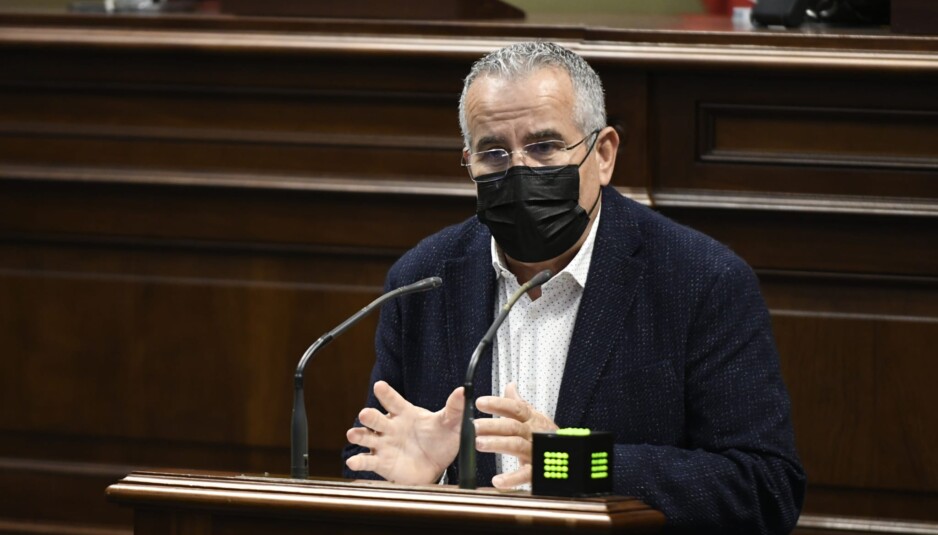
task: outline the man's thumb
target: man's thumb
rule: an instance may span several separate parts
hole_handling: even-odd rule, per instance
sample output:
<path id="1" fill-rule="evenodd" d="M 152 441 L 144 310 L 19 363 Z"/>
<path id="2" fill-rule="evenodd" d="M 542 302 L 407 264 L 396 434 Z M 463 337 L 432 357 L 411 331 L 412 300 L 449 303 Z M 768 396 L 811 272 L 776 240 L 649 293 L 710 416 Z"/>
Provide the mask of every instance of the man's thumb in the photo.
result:
<path id="1" fill-rule="evenodd" d="M 448 398 L 444 409 L 446 418 L 461 418 L 462 416 L 465 401 L 464 396 L 464 387 L 459 387 L 453 391 Z"/>

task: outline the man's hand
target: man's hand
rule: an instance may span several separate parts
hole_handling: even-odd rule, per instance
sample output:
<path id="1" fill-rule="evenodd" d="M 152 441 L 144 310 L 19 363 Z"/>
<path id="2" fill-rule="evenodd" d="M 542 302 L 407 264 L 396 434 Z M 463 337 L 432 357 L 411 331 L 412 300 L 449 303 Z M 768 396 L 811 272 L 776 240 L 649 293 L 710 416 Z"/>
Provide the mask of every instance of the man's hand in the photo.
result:
<path id="1" fill-rule="evenodd" d="M 477 438 L 476 445 L 478 451 L 506 454 L 518 457 L 520 468 L 512 473 L 497 475 L 492 481 L 496 488 L 512 488 L 532 481 L 532 432 L 547 432 L 557 430 L 558 426 L 548 417 L 537 411 L 519 396 L 515 383 L 509 383 L 505 390 L 505 397 L 487 396 L 479 397 L 476 403 L 479 410 L 502 418 L 488 418 L 475 420 Z"/>
<path id="2" fill-rule="evenodd" d="M 370 449 L 370 453 L 357 454 L 346 460 L 346 465 L 354 471 L 372 471 L 392 482 L 407 484 L 428 484 L 437 482 L 445 470 L 453 461 L 458 453 L 460 428 L 464 402 L 462 387 L 456 389 L 449 397 L 444 408 L 436 412 L 431 412 L 410 403 L 383 380 L 374 384 L 374 392 L 379 402 L 389 412 L 385 415 L 373 408 L 363 409 L 359 414 L 359 421 L 366 427 L 356 427 L 346 431 L 349 442 Z"/>

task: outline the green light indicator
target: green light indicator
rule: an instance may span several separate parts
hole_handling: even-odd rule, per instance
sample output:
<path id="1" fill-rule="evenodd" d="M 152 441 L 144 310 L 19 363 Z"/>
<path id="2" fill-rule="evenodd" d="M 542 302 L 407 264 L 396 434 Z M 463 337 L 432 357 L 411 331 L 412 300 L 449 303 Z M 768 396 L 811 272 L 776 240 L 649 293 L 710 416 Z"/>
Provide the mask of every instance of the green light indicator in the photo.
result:
<path id="1" fill-rule="evenodd" d="M 568 479 L 569 463 L 569 454 L 565 452 L 544 452 L 544 479 Z"/>
<path id="2" fill-rule="evenodd" d="M 544 472 L 544 479 L 568 479 L 568 474 L 559 472 Z"/>
<path id="3" fill-rule="evenodd" d="M 591 453 L 591 479 L 603 479 L 608 478 L 609 460 L 609 453 L 604 451 Z"/>
<path id="4" fill-rule="evenodd" d="M 556 430 L 556 434 L 562 436 L 589 436 L 591 433 L 590 429 L 586 428 L 564 428 Z"/>

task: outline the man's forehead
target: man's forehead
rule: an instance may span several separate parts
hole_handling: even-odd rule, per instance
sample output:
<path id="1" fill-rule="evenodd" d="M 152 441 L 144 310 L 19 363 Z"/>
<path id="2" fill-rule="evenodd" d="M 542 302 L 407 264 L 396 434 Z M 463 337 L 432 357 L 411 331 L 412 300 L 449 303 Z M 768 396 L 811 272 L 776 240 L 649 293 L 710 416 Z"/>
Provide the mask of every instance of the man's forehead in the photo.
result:
<path id="1" fill-rule="evenodd" d="M 571 77 L 564 69 L 548 65 L 523 72 L 509 74 L 493 72 L 481 74 L 470 83 L 469 93 L 479 93 L 481 87 L 497 92 L 514 89 L 514 88 L 536 84 L 543 88 L 548 88 L 555 91 L 572 91 L 573 85 Z"/>
<path id="2" fill-rule="evenodd" d="M 549 139 L 563 139 L 563 135 L 573 123 L 573 93 L 569 75 L 561 69 L 545 67 L 519 77 L 511 78 L 489 75 L 478 78 L 470 86 L 467 102 L 467 117 L 474 147 L 494 144 L 503 145 L 513 140 L 527 142 Z"/>

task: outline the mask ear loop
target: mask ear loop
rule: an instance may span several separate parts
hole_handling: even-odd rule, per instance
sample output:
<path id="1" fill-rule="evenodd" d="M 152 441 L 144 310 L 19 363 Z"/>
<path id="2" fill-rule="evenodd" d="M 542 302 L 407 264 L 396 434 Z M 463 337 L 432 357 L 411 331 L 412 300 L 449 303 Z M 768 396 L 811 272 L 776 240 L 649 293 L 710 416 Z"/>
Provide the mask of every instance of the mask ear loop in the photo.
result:
<path id="1" fill-rule="evenodd" d="M 599 188 L 597 197 L 589 211 L 588 211 L 586 216 L 591 217 L 593 212 L 597 207 L 602 197 L 602 186 L 599 187 Z"/>
<path id="2" fill-rule="evenodd" d="M 596 129 L 592 134 L 594 137 L 590 144 L 587 152 L 581 160 L 577 166 L 579 169 L 582 165 L 589 156 L 598 141 L 599 134 L 601 131 L 601 129 Z"/>
<path id="3" fill-rule="evenodd" d="M 598 140 L 599 134 L 601 130 L 594 131 L 595 136 L 586 154 L 577 167 L 581 167 L 582 165 L 589 156 L 596 144 Z M 598 205 L 602 197 L 602 185 L 599 188 L 597 197 L 589 211 L 587 212 L 587 216 L 591 217 L 593 212 Z"/>

